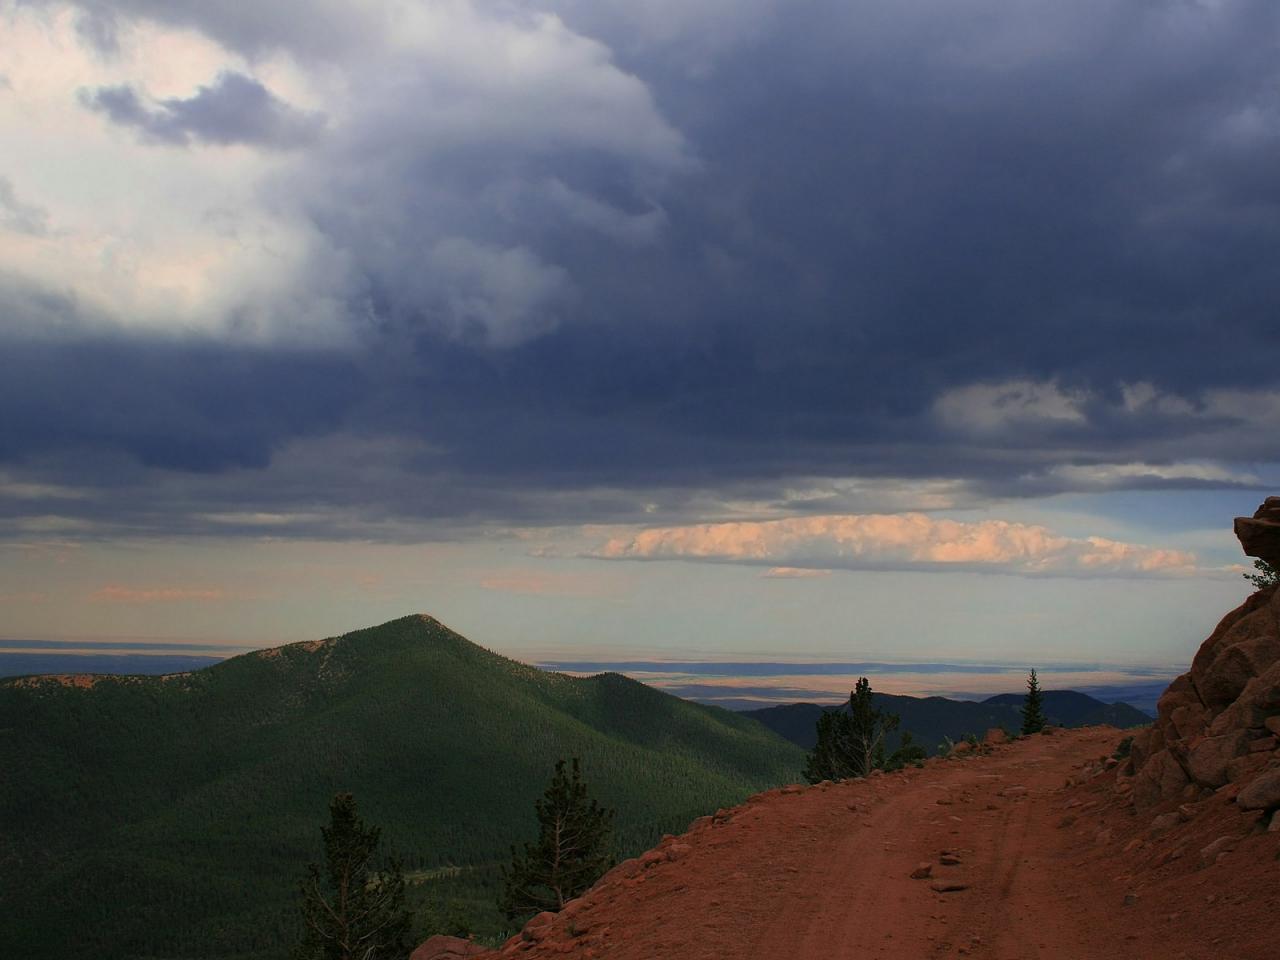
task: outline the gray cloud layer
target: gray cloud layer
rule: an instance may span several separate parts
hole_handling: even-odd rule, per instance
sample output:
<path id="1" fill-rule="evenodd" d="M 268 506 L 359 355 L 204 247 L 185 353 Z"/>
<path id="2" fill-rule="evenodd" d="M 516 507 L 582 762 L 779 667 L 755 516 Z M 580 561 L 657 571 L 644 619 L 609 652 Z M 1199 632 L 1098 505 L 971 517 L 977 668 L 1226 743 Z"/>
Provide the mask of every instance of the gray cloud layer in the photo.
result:
<path id="1" fill-rule="evenodd" d="M 197 29 L 247 55 L 275 49 L 359 67 L 357 108 L 318 143 L 314 117 L 297 114 L 250 78 L 229 73 L 191 98 L 145 106 L 132 90 L 98 89 L 93 107 L 161 142 L 310 146 L 296 175 L 264 187 L 271 203 L 299 212 L 323 243 L 310 282 L 333 287 L 346 308 L 355 345 L 340 351 L 95 336 L 11 340 L 1 353 L 0 460 L 44 480 L 105 482 L 82 464 L 117 457 L 130 483 L 104 492 L 104 513 L 137 521 L 168 503 L 157 524 L 214 512 L 225 498 L 273 512 L 309 504 L 337 514 L 559 521 L 683 516 L 708 499 L 761 501 L 792 512 L 848 506 L 836 488 L 799 501 L 785 492 L 809 477 L 952 479 L 975 497 L 1131 487 L 1248 485 L 1254 467 L 1280 462 L 1280 352 L 1276 340 L 1280 120 L 1279 9 L 1273 2 L 867 3 L 641 5 L 566 1 L 550 5 L 562 21 L 533 21 L 533 6 L 492 5 L 476 30 L 543 30 L 557 56 L 545 67 L 469 54 L 470 34 L 448 38 L 460 56 L 367 58 L 380 16 L 337 1 L 309 6 L 127 1 L 91 5 L 97 16 L 142 16 Z M 324 444 L 331 469 L 307 480 L 296 465 Z M 371 486 L 357 451 L 373 441 L 381 457 Z M 5 304 L 33 301 L 16 282 L 0 289 Z"/>
<path id="2" fill-rule="evenodd" d="M 149 141 L 174 146 L 186 146 L 192 142 L 224 145 L 249 144 L 274 149 L 289 149 L 303 146 L 314 141 L 325 124 L 321 115 L 297 110 L 275 96 L 256 79 L 230 71 L 220 74 L 211 85 L 201 87 L 192 97 L 162 99 L 153 107 L 148 106 L 135 90 L 127 86 L 103 87 L 81 93 L 85 106 L 103 114 L 115 124 L 136 129 Z"/>

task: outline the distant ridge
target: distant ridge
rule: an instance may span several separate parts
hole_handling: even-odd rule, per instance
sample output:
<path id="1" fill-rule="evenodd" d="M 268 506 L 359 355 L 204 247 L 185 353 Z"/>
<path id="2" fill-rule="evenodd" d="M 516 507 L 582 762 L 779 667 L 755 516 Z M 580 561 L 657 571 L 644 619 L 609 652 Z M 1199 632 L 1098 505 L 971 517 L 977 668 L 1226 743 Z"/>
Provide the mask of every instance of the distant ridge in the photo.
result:
<path id="1" fill-rule="evenodd" d="M 1153 718 L 1125 702 L 1105 703 L 1080 691 L 1044 691 L 1044 708 L 1051 722 L 1066 727 L 1105 725 L 1127 728 L 1150 724 Z M 1005 706 L 1020 712 L 1024 698 L 1022 694 L 1002 694 L 986 699 L 983 703 L 996 706 Z"/>
<path id="2" fill-rule="evenodd" d="M 189 671 L 209 666 L 222 661 L 221 657 L 180 654 L 72 654 L 60 652 L 14 652 L 0 651 L 0 679 L 28 675 L 71 674 L 155 675 Z"/>
<path id="3" fill-rule="evenodd" d="M 0 942 L 10 954 L 34 960 L 72 956 L 282 958 L 295 932 L 294 888 L 305 863 L 317 855 L 318 830 L 333 792 L 353 790 L 366 816 L 428 885 L 414 892 L 458 899 L 479 928 L 499 923 L 493 905 L 496 864 L 534 829 L 533 808 L 558 757 L 580 755 L 594 794 L 618 811 L 622 855 L 637 852 L 696 817 L 798 776 L 802 751 L 746 717 L 679 699 L 614 673 L 579 679 L 536 669 L 481 648 L 427 615 L 414 615 L 336 637 L 260 650 L 173 677 L 0 680 L 0 924 Z"/>
<path id="4" fill-rule="evenodd" d="M 875 693 L 876 706 L 900 715 L 901 726 L 890 742 L 890 747 L 896 746 L 904 732 L 910 732 L 917 743 L 932 752 L 946 738 L 956 740 L 968 734 L 982 735 L 988 728 L 1001 727 L 1013 733 L 1021 728 L 1022 695 L 1002 694 L 980 701 L 965 701 L 936 697 L 923 698 Z M 1125 703 L 1108 704 L 1076 691 L 1045 691 L 1045 710 L 1053 724 L 1069 727 L 1106 724 L 1122 728 L 1151 724 L 1151 718 Z M 817 718 L 825 711 L 834 707 L 808 703 L 798 703 L 742 711 L 742 715 L 753 719 L 799 746 L 808 749 L 814 745 Z"/>

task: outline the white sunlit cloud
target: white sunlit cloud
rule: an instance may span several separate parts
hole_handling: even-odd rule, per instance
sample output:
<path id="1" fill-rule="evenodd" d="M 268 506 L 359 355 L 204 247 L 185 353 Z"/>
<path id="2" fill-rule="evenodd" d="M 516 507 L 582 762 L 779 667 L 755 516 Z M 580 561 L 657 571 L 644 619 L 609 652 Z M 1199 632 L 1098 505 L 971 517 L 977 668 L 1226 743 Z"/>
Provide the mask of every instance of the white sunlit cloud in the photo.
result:
<path id="1" fill-rule="evenodd" d="M 288 285 L 307 252 L 306 232 L 260 207 L 255 185 L 283 162 L 279 157 L 239 146 L 210 149 L 165 149 L 138 143 L 131 131 L 112 125 L 83 105 L 84 91 L 110 86 L 141 90 L 149 99 L 190 97 L 225 70 L 244 71 L 246 62 L 194 31 L 140 23 L 123 32 L 118 54 L 104 58 L 82 41 L 72 9 L 19 9 L 1 13 L 7 41 L 0 47 L 0 70 L 10 81 L 0 96 L 0 135 L 7 145 L 0 166 L 9 194 L 40 214 L 40 230 L 16 230 L 0 221 L 0 268 L 5 286 L 22 286 L 69 298 L 88 323 L 179 332 L 254 332 L 253 313 L 286 316 L 285 305 L 304 306 Z M 306 297 L 314 324 L 320 316 L 312 296 Z M 30 336 L 51 332 L 37 328 L 22 331 Z"/>
<path id="2" fill-rule="evenodd" d="M 1042 526 L 996 520 L 966 522 L 914 514 L 893 515 L 849 515 L 798 517 L 763 521 L 699 524 L 642 530 L 613 536 L 590 555 L 610 560 L 679 560 L 762 565 L 776 570 L 801 569 L 964 571 L 1035 576 L 1098 577 L 1182 577 L 1197 574 L 1196 556 L 1186 551 L 1146 546 L 1097 537 L 1076 538 L 1061 536 Z"/>
<path id="3" fill-rule="evenodd" d="M 646 196 L 692 163 L 681 134 L 662 117 L 643 81 L 617 66 L 607 45 L 571 31 L 558 17 L 464 2 L 327 2 L 308 24 L 219 3 L 195 10 L 148 3 L 0 5 L 0 75 L 6 79 L 0 97 L 0 279 L 12 300 L 31 290 L 67 298 L 86 325 L 325 346 L 348 342 L 365 328 L 369 285 L 396 291 L 388 309 L 447 335 L 509 347 L 552 330 L 573 281 L 566 268 L 480 223 L 493 218 L 493 194 L 483 182 L 459 182 L 469 152 L 484 151 L 516 165 L 493 173 L 492 188 L 539 203 L 539 212 L 624 245 L 654 242 L 666 222 L 658 205 L 626 211 L 540 168 L 536 175 L 520 173 L 520 161 L 575 150 L 614 158 Z M 42 316 L 9 321 L 27 336 L 50 333 Z"/>

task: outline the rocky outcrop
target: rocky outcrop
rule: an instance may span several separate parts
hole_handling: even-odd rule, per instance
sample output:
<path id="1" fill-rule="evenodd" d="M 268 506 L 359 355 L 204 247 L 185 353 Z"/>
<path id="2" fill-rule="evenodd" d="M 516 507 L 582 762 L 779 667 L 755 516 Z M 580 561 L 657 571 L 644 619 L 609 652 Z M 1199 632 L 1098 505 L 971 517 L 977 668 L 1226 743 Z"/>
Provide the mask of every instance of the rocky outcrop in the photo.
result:
<path id="1" fill-rule="evenodd" d="M 1122 786 L 1140 811 L 1174 799 L 1192 800 L 1213 790 L 1230 789 L 1238 793 L 1249 810 L 1280 807 L 1280 797 L 1265 785 L 1280 781 L 1280 741 L 1275 732 L 1280 729 L 1280 588 L 1273 586 L 1258 591 L 1225 616 L 1194 657 L 1190 670 L 1173 682 L 1159 701 L 1156 724 L 1134 738 Z M 1269 497 L 1252 518 L 1236 518 L 1235 529 L 1247 554 L 1280 565 L 1280 497 Z"/>
<path id="2" fill-rule="evenodd" d="M 1241 542 L 1246 555 L 1258 558 L 1272 564 L 1280 565 L 1280 497 L 1268 497 L 1251 518 L 1236 518 L 1234 522 L 1235 533 Z"/>
<path id="3" fill-rule="evenodd" d="M 451 936 L 436 935 L 431 937 L 416 948 L 410 956 L 410 960 L 460 960 L 486 953 L 486 948 L 471 941 Z"/>

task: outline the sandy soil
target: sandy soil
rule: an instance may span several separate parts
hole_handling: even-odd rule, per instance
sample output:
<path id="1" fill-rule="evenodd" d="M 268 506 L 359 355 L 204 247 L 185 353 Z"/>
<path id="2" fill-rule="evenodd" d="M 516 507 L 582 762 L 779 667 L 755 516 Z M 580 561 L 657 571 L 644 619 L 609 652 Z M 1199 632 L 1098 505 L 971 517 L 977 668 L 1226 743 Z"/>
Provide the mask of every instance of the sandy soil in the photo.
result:
<path id="1" fill-rule="evenodd" d="M 1184 807 L 1177 824 L 1156 836 L 1150 823 L 1164 808 L 1139 817 L 1115 794 L 1110 771 L 1067 787 L 1083 766 L 1110 754 L 1122 735 L 1113 729 L 1096 728 L 1028 739 L 994 748 L 989 755 L 931 762 L 922 769 L 850 783 L 759 795 L 622 866 L 554 919 L 534 924 L 495 956 L 715 960 L 738 958 L 923 958 L 962 956 L 1000 960 L 1175 960 L 1276 960 L 1280 955 L 1280 833 L 1269 833 L 1221 794 Z M 1224 835 L 1235 840 L 1235 848 L 1205 862 L 1199 851 Z M 911 873 L 927 863 L 931 876 L 913 880 Z"/>

